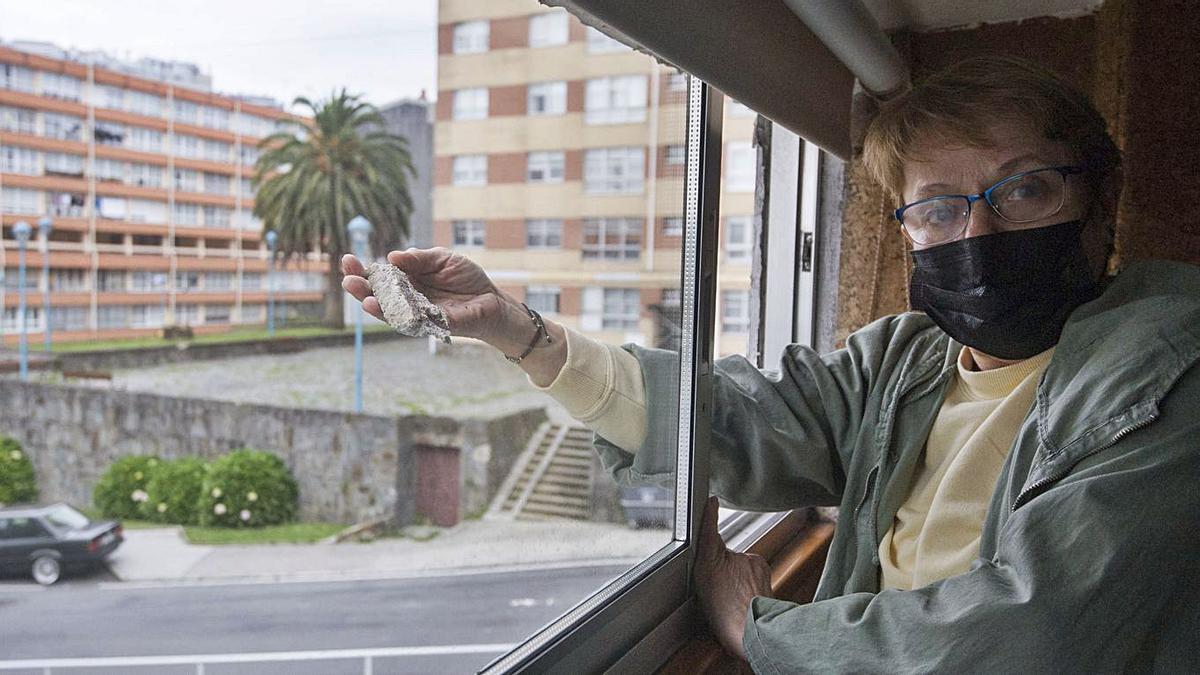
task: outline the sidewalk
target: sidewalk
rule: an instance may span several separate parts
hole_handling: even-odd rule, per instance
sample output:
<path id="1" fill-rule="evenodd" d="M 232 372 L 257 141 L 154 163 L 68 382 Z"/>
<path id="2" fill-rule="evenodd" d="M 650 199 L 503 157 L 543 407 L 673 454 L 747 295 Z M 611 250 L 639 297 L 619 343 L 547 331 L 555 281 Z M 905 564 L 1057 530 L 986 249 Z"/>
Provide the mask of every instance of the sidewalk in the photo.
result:
<path id="1" fill-rule="evenodd" d="M 312 581 L 326 580 L 395 578 L 514 568 L 601 564 L 635 564 L 671 541 L 671 531 L 664 529 L 634 530 L 621 525 L 574 521 L 548 521 L 540 522 L 479 520 L 464 522 L 427 541 L 404 538 L 384 538 L 368 543 L 333 543 L 199 546 L 186 543 L 181 528 L 126 530 L 126 541 L 108 560 L 109 568 L 118 579 L 129 582 Z"/>

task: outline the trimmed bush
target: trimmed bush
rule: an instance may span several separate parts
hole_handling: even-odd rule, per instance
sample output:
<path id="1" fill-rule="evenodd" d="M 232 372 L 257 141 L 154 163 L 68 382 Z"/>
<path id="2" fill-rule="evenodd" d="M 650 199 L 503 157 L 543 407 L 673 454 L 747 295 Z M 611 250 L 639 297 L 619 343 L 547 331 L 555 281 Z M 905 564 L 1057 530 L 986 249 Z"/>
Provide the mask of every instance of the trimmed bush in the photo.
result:
<path id="1" fill-rule="evenodd" d="M 142 519 L 155 522 L 189 525 L 196 525 L 199 521 L 197 508 L 207 469 L 207 463 L 196 457 L 185 457 L 175 460 L 163 461 L 151 472 L 145 488 L 147 499 L 139 504 L 139 514 Z"/>
<path id="2" fill-rule="evenodd" d="M 33 465 L 18 442 L 10 437 L 0 436 L 0 505 L 34 502 L 38 499 L 38 491 Z"/>
<path id="3" fill-rule="evenodd" d="M 209 465 L 198 503 L 199 521 L 202 526 L 247 527 L 284 523 L 294 519 L 298 500 L 298 486 L 290 471 L 279 457 L 266 452 L 249 449 L 241 449 L 224 456 Z"/>
<path id="4" fill-rule="evenodd" d="M 103 473 L 93 490 L 93 502 L 106 518 L 135 519 L 140 516 L 140 505 L 149 499 L 146 487 L 151 475 L 162 465 L 159 459 L 152 456 L 127 456 L 118 459 Z"/>

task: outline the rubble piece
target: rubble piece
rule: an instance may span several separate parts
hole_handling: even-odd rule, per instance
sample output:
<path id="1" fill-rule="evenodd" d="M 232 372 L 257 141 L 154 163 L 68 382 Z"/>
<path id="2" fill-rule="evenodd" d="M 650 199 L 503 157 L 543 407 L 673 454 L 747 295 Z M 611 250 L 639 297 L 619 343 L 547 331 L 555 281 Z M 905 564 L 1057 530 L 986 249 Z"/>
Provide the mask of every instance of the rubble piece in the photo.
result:
<path id="1" fill-rule="evenodd" d="M 387 323 L 399 333 L 410 336 L 432 335 L 446 343 L 450 343 L 450 329 L 444 312 L 413 287 L 406 273 L 393 265 L 375 262 L 366 266 L 365 273 L 369 284 L 380 305 Z"/>

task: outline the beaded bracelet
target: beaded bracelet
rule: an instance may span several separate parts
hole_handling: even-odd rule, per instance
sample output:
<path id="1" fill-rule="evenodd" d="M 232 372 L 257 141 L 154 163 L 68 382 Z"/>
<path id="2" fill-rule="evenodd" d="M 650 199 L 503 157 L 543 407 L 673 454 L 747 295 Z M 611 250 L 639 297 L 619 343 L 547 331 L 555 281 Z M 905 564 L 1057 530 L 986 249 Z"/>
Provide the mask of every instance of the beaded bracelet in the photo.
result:
<path id="1" fill-rule="evenodd" d="M 516 357 L 505 355 L 506 360 L 514 364 L 518 364 L 532 352 L 543 335 L 546 343 L 551 343 L 553 341 L 539 313 L 528 307 L 526 303 L 521 303 L 522 307 L 528 312 L 529 316 L 535 327 L 535 334 L 531 342 L 522 354 Z"/>

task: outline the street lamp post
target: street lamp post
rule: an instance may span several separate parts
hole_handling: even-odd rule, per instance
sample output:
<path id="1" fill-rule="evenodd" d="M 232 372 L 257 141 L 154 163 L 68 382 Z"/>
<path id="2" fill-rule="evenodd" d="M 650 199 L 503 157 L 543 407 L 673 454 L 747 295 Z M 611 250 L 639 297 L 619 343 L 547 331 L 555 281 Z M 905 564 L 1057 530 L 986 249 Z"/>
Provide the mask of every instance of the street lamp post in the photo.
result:
<path id="1" fill-rule="evenodd" d="M 42 256 L 43 262 L 42 274 L 43 292 L 43 319 L 44 351 L 48 353 L 51 351 L 52 341 L 51 311 L 50 300 L 50 285 L 49 262 L 50 255 L 49 236 L 52 229 L 52 221 L 48 215 L 39 219 L 38 226 L 40 238 L 43 244 Z"/>
<path id="2" fill-rule="evenodd" d="M 18 276 L 18 293 L 19 297 L 18 314 L 19 340 L 19 375 L 22 380 L 28 380 L 28 334 L 26 318 L 26 290 L 25 286 L 26 272 L 26 245 L 32 230 L 31 226 L 25 221 L 18 221 L 13 228 L 13 233 L 17 240 L 19 253 Z"/>
<path id="3" fill-rule="evenodd" d="M 276 246 L 278 238 L 278 234 L 273 230 L 266 231 L 265 237 L 269 252 L 267 276 L 267 285 L 268 299 L 267 314 L 268 336 L 274 338 L 274 295 L 273 272 Z"/>
<path id="4" fill-rule="evenodd" d="M 363 366 L 363 308 L 357 307 L 355 313 L 355 381 L 354 404 L 355 412 L 361 413 L 363 409 L 362 392 Z M 369 221 L 359 214 L 353 218 L 347 225 L 353 252 L 360 260 L 365 260 L 367 253 L 367 243 L 372 227 Z"/>

